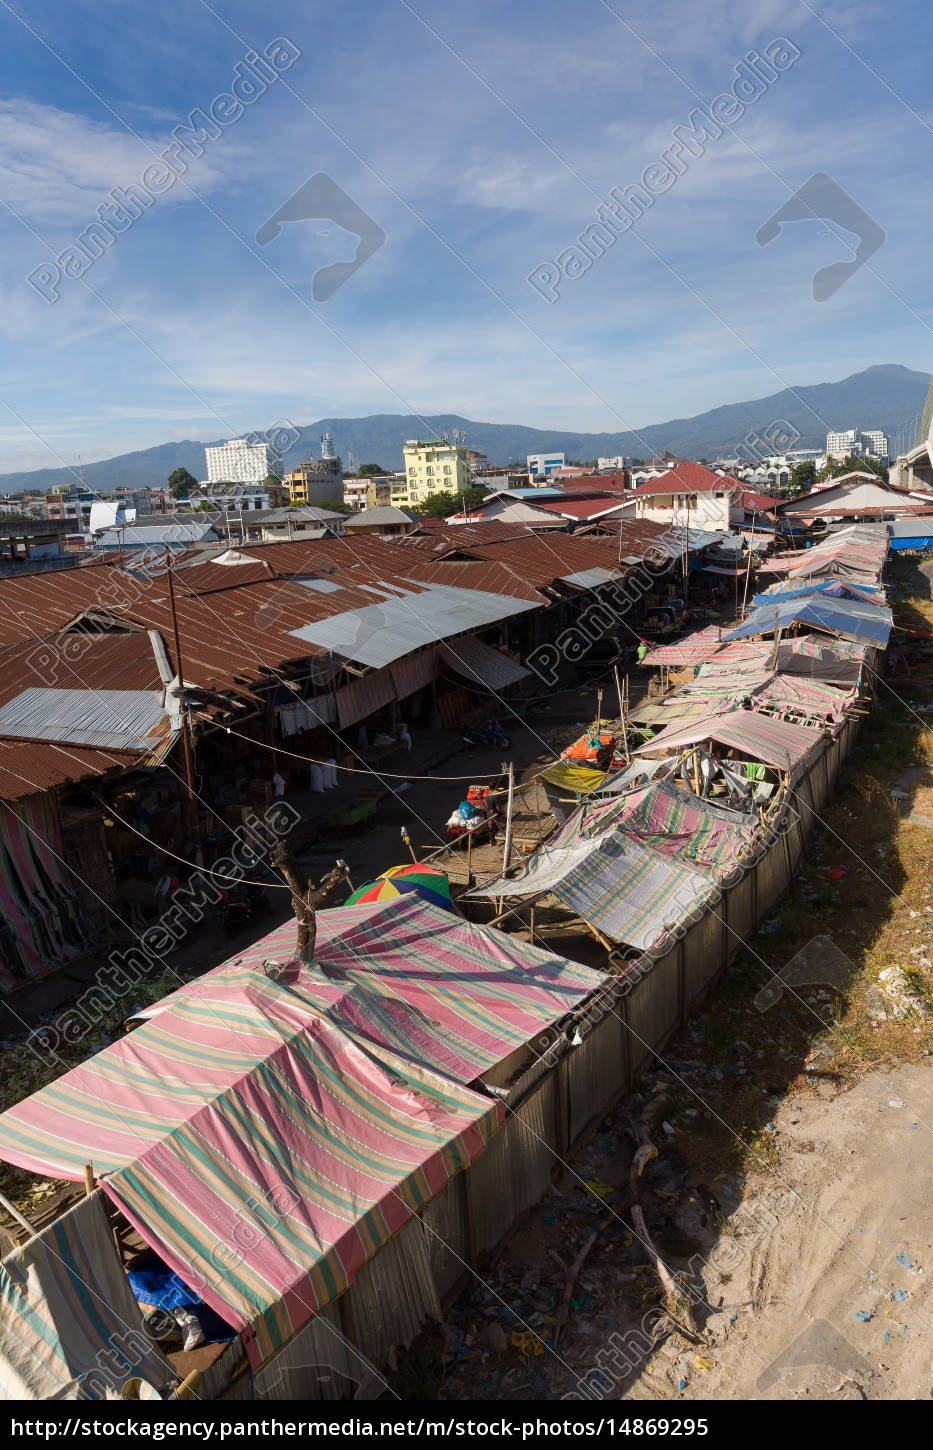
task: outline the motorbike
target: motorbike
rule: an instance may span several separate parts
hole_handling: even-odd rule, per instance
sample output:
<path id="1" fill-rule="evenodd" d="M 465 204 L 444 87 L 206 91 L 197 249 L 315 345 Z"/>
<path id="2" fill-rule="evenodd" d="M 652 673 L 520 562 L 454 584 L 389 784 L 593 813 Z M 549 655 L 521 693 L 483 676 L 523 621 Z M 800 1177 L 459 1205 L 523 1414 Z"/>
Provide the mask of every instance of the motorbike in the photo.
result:
<path id="1" fill-rule="evenodd" d="M 232 884 L 222 889 L 217 906 L 217 913 L 220 924 L 227 933 L 233 934 L 252 921 L 267 915 L 272 909 L 265 889 L 260 883 L 244 881 Z"/>
<path id="2" fill-rule="evenodd" d="M 463 735 L 464 744 L 473 749 L 495 747 L 501 749 L 511 749 L 511 739 L 495 720 L 489 720 L 484 727 L 472 726 L 466 728 Z"/>

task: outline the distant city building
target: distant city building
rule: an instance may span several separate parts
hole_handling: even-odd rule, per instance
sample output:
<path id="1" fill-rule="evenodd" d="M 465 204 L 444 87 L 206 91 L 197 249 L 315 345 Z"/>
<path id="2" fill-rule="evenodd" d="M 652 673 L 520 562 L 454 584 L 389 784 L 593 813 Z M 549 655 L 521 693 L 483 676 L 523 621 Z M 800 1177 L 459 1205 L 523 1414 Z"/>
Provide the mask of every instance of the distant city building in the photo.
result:
<path id="1" fill-rule="evenodd" d="M 475 476 L 485 475 L 489 470 L 490 466 L 488 458 L 486 454 L 470 448 L 467 454 L 467 461 L 472 474 Z"/>
<path id="2" fill-rule="evenodd" d="M 389 474 L 366 476 L 344 476 L 342 484 L 342 501 L 354 512 L 358 512 L 369 506 L 387 506 L 391 504 L 393 488 L 405 483 L 405 474 Z"/>
<path id="3" fill-rule="evenodd" d="M 600 457 L 597 461 L 597 468 L 600 470 L 623 471 L 626 466 L 626 460 L 622 455 L 611 457 Z"/>
<path id="4" fill-rule="evenodd" d="M 243 485 L 227 480 L 204 484 L 191 498 L 190 504 L 195 507 L 207 502 L 219 512 L 234 513 L 282 507 L 289 503 L 289 492 L 284 483 Z"/>
<path id="5" fill-rule="evenodd" d="M 566 467 L 565 455 L 562 451 L 552 453 L 540 453 L 526 456 L 527 470 L 532 481 L 549 478 L 554 474 Z"/>
<path id="6" fill-rule="evenodd" d="M 387 536 L 412 533 L 418 526 L 414 519 L 395 506 L 368 508 L 346 520 L 346 527 L 349 532 L 363 534 L 377 534 L 381 536 Z"/>
<path id="7" fill-rule="evenodd" d="M 452 445 L 445 440 L 406 440 L 403 450 L 405 469 L 404 478 L 398 481 L 392 491 L 391 503 L 399 508 L 417 508 L 430 493 L 448 493 L 458 495 L 472 485 L 472 476 L 468 460 L 468 448 L 462 444 Z"/>
<path id="8" fill-rule="evenodd" d="M 283 480 L 288 487 L 291 502 L 309 505 L 328 499 L 340 497 L 342 492 L 343 465 L 341 457 L 336 454 L 332 435 L 326 432 L 321 438 L 321 455 L 319 459 L 310 458 L 298 464 Z"/>
<path id="9" fill-rule="evenodd" d="M 269 445 L 241 438 L 219 445 L 205 448 L 209 484 L 220 482 L 249 484 L 260 483 L 273 472 L 274 453 Z"/>
<path id="10" fill-rule="evenodd" d="M 861 439 L 868 444 L 868 450 L 871 455 L 883 462 L 887 462 L 890 456 L 889 438 L 880 430 L 862 430 Z"/>
<path id="11" fill-rule="evenodd" d="M 880 430 L 862 430 L 851 428 L 843 431 L 828 432 L 826 442 L 826 454 L 833 459 L 840 460 L 850 456 L 870 456 L 887 463 L 889 456 L 889 438 Z"/>

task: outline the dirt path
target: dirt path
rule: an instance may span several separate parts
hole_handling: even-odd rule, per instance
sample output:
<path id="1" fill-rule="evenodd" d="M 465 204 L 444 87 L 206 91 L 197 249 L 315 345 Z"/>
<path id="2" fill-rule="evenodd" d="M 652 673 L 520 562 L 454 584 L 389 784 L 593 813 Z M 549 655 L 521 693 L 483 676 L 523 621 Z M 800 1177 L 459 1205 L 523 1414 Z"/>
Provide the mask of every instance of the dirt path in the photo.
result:
<path id="1" fill-rule="evenodd" d="M 626 1389 L 624 1398 L 657 1399 L 929 1398 L 933 1390 L 933 1219 L 930 1212 L 930 1185 L 933 1180 L 933 1074 L 926 1064 L 868 1074 L 858 1085 L 828 1100 L 815 1096 L 789 1098 L 774 1114 L 774 1137 L 780 1151 L 779 1174 L 749 1175 L 742 1197 L 707 1253 L 703 1278 L 707 1300 L 718 1312 L 708 1325 L 710 1348 L 679 1350 L 674 1341 L 652 1358 Z"/>

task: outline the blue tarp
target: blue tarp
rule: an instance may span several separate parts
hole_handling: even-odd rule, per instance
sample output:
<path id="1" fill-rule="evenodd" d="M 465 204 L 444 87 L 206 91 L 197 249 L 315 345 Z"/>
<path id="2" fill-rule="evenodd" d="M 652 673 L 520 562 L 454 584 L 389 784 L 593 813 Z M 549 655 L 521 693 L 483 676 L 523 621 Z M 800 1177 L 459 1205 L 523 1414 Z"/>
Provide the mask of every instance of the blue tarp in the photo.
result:
<path id="1" fill-rule="evenodd" d="M 802 599 L 785 599 L 777 595 L 754 610 L 747 620 L 723 637 L 724 642 L 756 635 L 769 635 L 798 622 L 848 637 L 869 642 L 882 648 L 886 647 L 892 626 L 892 616 L 889 609 L 857 601 L 828 597 L 823 594 L 814 594 Z"/>
<path id="2" fill-rule="evenodd" d="M 825 581 L 814 583 L 800 583 L 795 587 L 780 588 L 771 593 L 766 592 L 754 596 L 751 602 L 752 606 L 769 605 L 773 608 L 776 601 L 783 603 L 798 599 L 806 595 L 825 594 L 838 598 L 858 598 L 858 593 L 851 592 L 856 589 L 862 593 L 877 593 L 878 589 L 876 585 L 863 584 L 849 586 L 846 582 L 837 578 L 832 578 Z"/>

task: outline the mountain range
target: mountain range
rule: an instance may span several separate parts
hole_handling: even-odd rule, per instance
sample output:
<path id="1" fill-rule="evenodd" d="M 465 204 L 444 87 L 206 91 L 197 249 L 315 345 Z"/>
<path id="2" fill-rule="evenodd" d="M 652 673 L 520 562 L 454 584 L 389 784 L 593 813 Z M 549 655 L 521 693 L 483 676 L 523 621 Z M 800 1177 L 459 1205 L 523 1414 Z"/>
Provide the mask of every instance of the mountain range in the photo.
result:
<path id="1" fill-rule="evenodd" d="M 875 365 L 837 382 L 788 388 L 759 400 L 723 405 L 689 418 L 678 418 L 632 431 L 594 433 L 481 422 L 450 414 L 422 417 L 394 414 L 349 418 L 325 418 L 299 428 L 300 435 L 284 457 L 286 470 L 310 455 L 318 456 L 321 435 L 329 431 L 346 466 L 351 445 L 357 467 L 371 461 L 390 471 L 402 468 L 402 445 L 407 438 L 463 430 L 471 447 L 487 454 L 492 464 L 523 463 L 528 453 L 560 451 L 576 461 L 619 455 L 643 458 L 668 450 L 679 457 L 712 459 L 740 454 L 751 462 L 753 453 L 823 447 L 827 430 L 880 429 L 888 434 L 892 450 L 912 445 L 929 384 L 929 376 L 896 364 Z M 201 480 L 206 470 L 203 442 L 183 439 L 84 465 L 83 472 L 87 487 L 104 491 L 119 485 L 134 487 L 163 484 L 174 468 L 184 467 Z M 76 473 L 66 467 L 0 474 L 0 492 L 43 490 L 76 481 Z M 790 430 L 800 436 L 789 442 Z M 761 446 L 770 437 L 773 446 Z"/>

